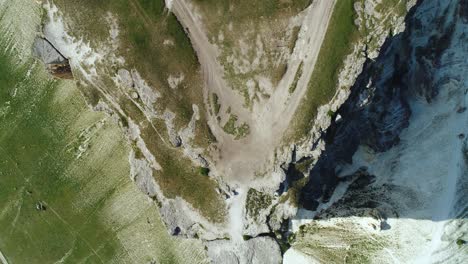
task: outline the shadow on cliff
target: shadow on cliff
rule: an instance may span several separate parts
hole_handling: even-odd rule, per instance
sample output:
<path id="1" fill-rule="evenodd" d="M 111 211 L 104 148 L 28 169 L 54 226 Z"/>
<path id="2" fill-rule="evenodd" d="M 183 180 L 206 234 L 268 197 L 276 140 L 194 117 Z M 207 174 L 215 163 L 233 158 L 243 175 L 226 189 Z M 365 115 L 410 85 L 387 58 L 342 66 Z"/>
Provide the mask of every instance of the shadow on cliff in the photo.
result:
<path id="1" fill-rule="evenodd" d="M 350 96 L 334 115 L 331 126 L 323 133 L 321 138 L 327 145 L 313 168 L 308 173 L 308 179 L 299 196 L 299 203 L 302 208 L 313 211 L 321 204 L 328 202 L 340 182 L 350 182 L 347 193 L 336 204 L 334 211 L 341 210 L 344 216 L 359 216 L 374 210 L 383 217 L 400 217 L 420 219 L 425 216 L 409 213 L 399 215 L 398 206 L 392 203 L 392 199 L 401 198 L 398 204 L 406 204 L 406 208 L 418 208 L 416 194 L 402 186 L 395 185 L 390 182 L 373 186 L 374 181 L 380 176 L 370 174 L 364 166 L 353 173 L 344 176 L 341 168 L 353 163 L 353 156 L 361 145 L 375 153 L 383 153 L 399 145 L 401 132 L 408 127 L 412 111 L 410 104 L 411 100 L 423 100 L 429 104 L 439 95 L 441 85 L 434 76 L 441 67 L 451 67 L 442 64 L 442 58 L 453 41 L 468 43 L 468 0 L 434 1 L 419 1 L 410 11 L 405 21 L 406 29 L 403 33 L 389 37 L 381 49 L 380 55 L 374 60 L 368 59 L 351 90 Z M 293 153 L 293 161 L 286 170 L 288 187 L 304 178 L 303 173 L 297 168 L 311 160 L 306 159 L 296 160 Z M 455 35 L 457 25 L 463 27 L 466 34 Z M 456 111 L 462 114 L 467 108 L 461 106 Z M 465 134 L 458 134 L 459 140 L 464 140 Z M 467 214 L 465 209 L 460 217 L 466 218 Z M 466 180 L 468 176 L 465 172 L 462 176 Z M 333 217 L 326 213 L 321 216 Z M 464 65 L 468 68 L 466 58 Z"/>

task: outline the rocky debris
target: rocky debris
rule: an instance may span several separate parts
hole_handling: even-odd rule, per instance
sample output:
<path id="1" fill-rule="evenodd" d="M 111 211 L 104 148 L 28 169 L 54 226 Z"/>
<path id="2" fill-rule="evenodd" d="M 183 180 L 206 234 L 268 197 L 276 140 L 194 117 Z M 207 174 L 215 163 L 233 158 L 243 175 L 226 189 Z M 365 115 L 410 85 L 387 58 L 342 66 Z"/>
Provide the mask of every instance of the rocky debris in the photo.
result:
<path id="1" fill-rule="evenodd" d="M 139 159 L 135 157 L 135 152 L 132 150 L 129 156 L 130 170 L 130 175 L 132 179 L 140 190 L 147 195 L 152 198 L 156 198 L 158 194 L 158 188 L 152 173 L 153 168 L 151 168 L 150 164 L 144 159 Z"/>
<path id="2" fill-rule="evenodd" d="M 361 167 L 361 168 L 357 170 L 354 174 L 342 177 L 345 179 L 350 177 L 352 181 L 353 182 L 349 185 L 348 190 L 360 190 L 374 182 L 376 177 L 374 175 L 370 175 L 366 167 Z"/>
<path id="3" fill-rule="evenodd" d="M 180 85 L 185 78 L 184 74 L 181 73 L 177 76 L 170 75 L 167 80 L 168 84 L 169 84 L 170 88 L 175 89 Z"/>
<path id="4" fill-rule="evenodd" d="M 190 143 L 195 137 L 196 122 L 200 120 L 200 113 L 199 107 L 195 104 L 192 105 L 193 114 L 189 123 L 185 128 L 180 129 L 177 133 L 181 140 L 184 151 L 184 155 L 191 159 L 193 163 L 194 163 L 198 166 L 207 168 L 211 167 L 207 160 L 203 157 L 204 149 L 198 148 L 193 147 Z"/>
<path id="5" fill-rule="evenodd" d="M 412 199 L 417 196 L 413 194 L 411 190 L 391 185 L 373 186 L 376 176 L 369 174 L 366 168 L 360 168 L 352 174 L 340 177 L 341 181 L 352 181 L 343 197 L 331 206 L 322 211 L 318 212 L 315 216 L 316 219 L 327 219 L 337 217 L 349 217 L 353 216 L 364 217 L 370 217 L 380 222 L 374 225 L 374 229 L 378 230 L 382 227 L 389 228 L 388 224 L 384 223 L 389 216 L 397 217 L 398 204 L 391 202 L 398 194 L 413 200 L 405 203 L 409 206 L 417 203 L 417 199 Z M 378 201 L 373 199 L 378 197 Z"/>
<path id="6" fill-rule="evenodd" d="M 171 235 L 182 237 L 191 238 L 197 237 L 206 240 L 213 240 L 224 236 L 223 230 L 214 224 L 210 223 L 197 213 L 195 209 L 179 197 L 172 199 L 167 199 L 163 194 L 153 175 L 153 168 L 146 158 L 137 158 L 135 151 L 131 151 L 129 156 L 130 170 L 130 176 L 140 190 L 151 198 L 156 201 L 159 207 L 161 218 L 165 224 L 168 231 Z M 206 230 L 205 226 L 210 228 Z"/>
<path id="7" fill-rule="evenodd" d="M 47 207 L 46 206 L 42 201 L 38 201 L 35 206 L 36 208 L 36 210 L 41 211 L 46 211 Z"/>
<path id="8" fill-rule="evenodd" d="M 113 79 L 115 83 L 122 87 L 126 92 L 133 100 L 137 100 L 142 103 L 142 107 L 146 115 L 153 118 L 158 116 L 158 114 L 154 108 L 154 103 L 155 105 L 157 99 L 161 97 L 160 93 L 155 89 L 149 86 L 136 69 L 129 71 L 125 69 L 119 69 L 116 75 Z"/>
<path id="9" fill-rule="evenodd" d="M 175 199 L 167 199 L 163 198 L 161 204 L 159 211 L 160 211 L 161 217 L 171 235 L 187 238 L 199 238 L 205 240 L 215 240 L 225 236 L 221 228 L 216 225 L 205 220 L 203 217 L 196 213 L 196 210 L 180 197 L 176 197 Z"/>
<path id="10" fill-rule="evenodd" d="M 282 226 L 286 223 L 288 223 L 288 219 L 292 218 L 293 217 L 297 214 L 297 205 L 291 203 L 289 199 L 288 201 L 281 203 L 277 204 L 274 208 L 269 216 L 268 223 L 268 225 L 272 231 L 280 230 Z"/>
<path id="11" fill-rule="evenodd" d="M 174 121 L 173 121 L 175 117 L 175 113 L 167 109 L 166 109 L 164 113 L 163 112 L 163 117 L 166 125 L 167 131 L 169 138 L 169 140 L 174 147 L 180 147 L 182 144 L 182 140 L 175 130 Z"/>
<path id="12" fill-rule="evenodd" d="M 119 69 L 117 73 L 117 77 L 123 87 L 130 88 L 134 87 L 134 82 L 132 76 L 128 70 L 124 69 Z"/>
<path id="13" fill-rule="evenodd" d="M 273 202 L 274 198 L 273 196 L 266 192 L 259 191 L 253 188 L 250 188 L 247 193 L 246 201 L 245 206 L 244 223 L 244 227 L 243 234 L 252 237 L 258 236 L 260 234 L 266 233 L 270 233 L 271 231 L 268 225 L 268 219 L 274 204 Z"/>
<path id="14" fill-rule="evenodd" d="M 135 89 L 138 93 L 140 98 L 144 104 L 146 109 L 151 112 L 153 112 L 153 105 L 156 101 L 157 99 L 161 97 L 160 93 L 158 92 L 147 84 L 146 82 L 140 75 L 137 70 L 133 70 L 132 69 L 131 74 L 133 80 L 133 84 Z"/>
<path id="15" fill-rule="evenodd" d="M 263 264 L 267 263 L 270 264 L 281 263 L 282 259 L 280 249 L 275 240 L 269 237 L 256 237 L 248 240 L 243 243 L 238 243 L 228 240 L 218 240 L 206 242 L 208 256 L 212 261 L 213 264 L 243 264 L 247 263 L 252 264 Z"/>
<path id="16" fill-rule="evenodd" d="M 68 59 L 57 50 L 46 38 L 42 38 L 38 37 L 34 42 L 33 51 L 36 56 L 45 64 L 47 69 L 55 78 L 64 79 L 73 79 L 73 75 L 70 64 Z"/>

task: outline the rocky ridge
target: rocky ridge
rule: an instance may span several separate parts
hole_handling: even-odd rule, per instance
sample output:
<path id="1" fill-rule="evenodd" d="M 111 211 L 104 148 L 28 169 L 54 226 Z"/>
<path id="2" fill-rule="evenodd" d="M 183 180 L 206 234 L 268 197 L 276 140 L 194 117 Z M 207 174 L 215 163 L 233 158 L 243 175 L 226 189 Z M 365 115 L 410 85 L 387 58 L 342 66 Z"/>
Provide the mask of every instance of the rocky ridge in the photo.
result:
<path id="1" fill-rule="evenodd" d="M 330 138 L 333 138 L 333 142 L 344 141 L 345 137 L 336 136 L 338 120 L 348 120 L 342 104 L 349 97 L 348 101 L 356 99 L 358 93 L 355 87 L 350 88 L 362 70 L 367 71 L 369 60 L 374 59 L 384 41 L 390 32 L 385 29 L 392 28 L 392 34 L 398 34 L 403 28 L 402 17 L 392 18 L 391 25 L 377 27 L 372 38 L 373 45 L 369 45 L 370 39 L 362 40 L 356 44 L 352 54 L 348 56 L 341 72 L 338 91 L 331 103 L 321 107 L 313 129 L 307 139 L 301 144 L 290 146 L 279 151 L 275 167 L 270 172 L 275 178 L 263 186 L 257 186 L 257 190 L 271 197 L 270 204 L 256 210 L 254 214 L 243 213 L 243 234 L 254 238 L 247 240 L 247 244 L 263 243 L 280 252 L 273 239 L 280 241 L 286 239 L 277 231 L 284 231 L 284 222 L 296 214 L 297 206 L 292 199 L 281 199 L 283 195 L 296 179 L 290 180 L 289 163 L 303 163 L 307 165 L 303 172 L 313 169 L 307 178 L 308 182 L 301 191 L 301 204 L 308 209 L 314 209 L 321 202 L 326 202 L 331 195 L 338 180 L 334 171 L 336 162 L 350 162 L 350 154 L 339 150 L 332 151 L 334 157 L 322 158 L 330 152 Z M 160 168 L 154 156 L 147 150 L 138 130 L 138 125 L 128 120 L 129 125 L 126 132 L 131 142 L 135 142 L 145 159 L 141 159 L 135 152 L 130 153 L 129 160 L 132 166 L 131 177 L 143 192 L 159 201 L 161 214 L 171 234 L 180 236 L 199 237 L 207 241 L 217 240 L 206 244 L 213 248 L 217 248 L 217 244 L 223 244 L 226 233 L 223 227 L 216 227 L 197 214 L 195 209 L 181 198 L 165 199 L 152 174 L 152 170 Z M 370 144 L 381 150 L 391 147 L 397 140 L 398 130 L 406 126 L 409 113 L 401 94 L 397 94 L 388 106 L 383 106 L 367 117 L 377 119 L 384 115 L 387 119 L 378 126 L 385 127 L 397 120 L 397 126 L 392 128 L 392 133 L 376 133 L 373 138 L 368 139 Z M 157 115 L 151 105 L 158 99 L 157 91 L 149 87 L 135 70 L 126 70 L 122 68 L 114 80 L 123 87 L 124 93 L 127 97 L 142 101 L 142 110 L 149 119 Z M 172 125 L 172 113 L 167 111 L 162 114 L 169 136 L 169 144 L 176 148 L 183 147 L 187 156 L 195 163 L 204 167 L 209 167 L 210 161 L 201 156 L 201 152 L 186 144 L 192 133 L 194 123 L 190 122 L 185 130 L 175 131 Z M 376 1 L 368 1 L 361 5 L 354 6 L 358 14 L 358 26 L 371 18 L 381 16 L 372 7 Z M 220 186 L 219 192 L 226 197 L 236 197 L 235 188 L 225 185 L 221 179 L 217 179 Z M 359 134 L 346 144 L 356 148 L 362 139 Z M 112 110 L 107 105 L 107 110 L 114 115 L 120 114 L 119 108 Z M 340 128 L 353 135 L 354 124 L 347 128 Z M 399 110 L 392 113 L 387 113 L 387 107 L 393 107 Z M 197 121 L 196 105 L 194 105 L 193 122 Z M 330 111 L 338 113 L 332 116 L 329 115 Z M 362 132 L 369 128 L 363 125 Z M 377 19 L 371 24 L 380 23 Z M 409 1 L 408 8 L 413 5 Z M 244 212 L 250 209 L 245 207 Z M 321 153 L 325 148 L 325 154 Z M 100 106 L 106 105 L 101 102 Z M 403 118 L 399 117 L 402 112 Z"/>
<path id="2" fill-rule="evenodd" d="M 391 263 L 402 261 L 429 263 L 440 261 L 461 264 L 468 253 L 466 247 L 457 247 L 454 241 L 464 241 L 466 234 L 466 207 L 460 206 L 465 196 L 462 190 L 466 183 L 466 158 L 462 157 L 466 150 L 465 133 L 468 129 L 465 112 L 467 79 L 463 73 L 468 66 L 465 61 L 467 24 L 466 13 L 467 1 L 419 1 L 406 18 L 406 30 L 388 40 L 376 60 L 366 62 L 363 72 L 357 79 L 346 102 L 339 108 L 329 129 L 323 135 L 325 150 L 310 173 L 308 182 L 302 190 L 301 201 L 303 208 L 314 211 L 308 214 L 303 209 L 293 222 L 293 229 L 297 230 L 292 247 L 304 254 L 310 263 L 345 259 L 352 262 L 372 261 L 380 263 Z M 336 248 L 327 247 L 327 239 L 343 245 Z M 301 222 L 307 214 L 310 220 Z M 321 237 L 321 241 L 314 239 L 313 235 Z M 415 256 L 412 252 L 422 252 Z M 408 239 L 415 242 L 406 243 Z"/>

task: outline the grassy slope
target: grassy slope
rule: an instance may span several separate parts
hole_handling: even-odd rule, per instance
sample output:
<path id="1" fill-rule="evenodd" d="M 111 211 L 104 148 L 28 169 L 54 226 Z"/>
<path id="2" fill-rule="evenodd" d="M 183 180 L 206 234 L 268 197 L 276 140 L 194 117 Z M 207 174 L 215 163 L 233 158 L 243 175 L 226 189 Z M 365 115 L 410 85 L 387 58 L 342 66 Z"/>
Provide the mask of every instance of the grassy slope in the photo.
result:
<path id="1" fill-rule="evenodd" d="M 363 3 L 363 0 L 338 0 L 335 6 L 325 38 L 322 44 L 318 59 L 309 83 L 306 95 L 296 113 L 297 113 L 287 137 L 297 140 L 310 132 L 319 107 L 330 102 L 337 90 L 344 87 L 338 87 L 338 77 L 344 65 L 344 60 L 346 56 L 352 53 L 354 45 L 360 40 L 368 45 L 369 50 L 379 50 L 378 37 L 374 37 L 369 40 L 365 40 L 368 36 L 374 34 L 378 27 L 381 27 L 389 33 L 393 26 L 392 20 L 403 17 L 406 13 L 406 8 L 407 0 L 392 0 L 384 1 L 376 6 L 376 11 L 384 15 L 382 18 L 373 17 L 364 19 L 369 19 L 370 28 L 365 28 L 367 23 L 363 23 L 359 29 L 354 22 L 357 15 L 354 9 L 354 3 L 358 2 Z"/>
<path id="2" fill-rule="evenodd" d="M 372 256 L 391 244 L 391 241 L 384 239 L 377 234 L 363 229 L 359 225 L 345 220 L 332 225 L 324 226 L 315 222 L 302 226 L 300 230 L 296 235 L 292 242 L 292 246 L 304 253 L 312 256 L 322 263 L 357 263 L 355 264 L 371 263 Z"/>
<path id="3" fill-rule="evenodd" d="M 329 102 L 336 92 L 339 72 L 343 66 L 345 56 L 351 53 L 354 42 L 358 38 L 359 34 L 357 27 L 354 24 L 354 12 L 353 5 L 355 0 L 338 0 L 335 6 L 325 38 L 322 44 L 318 58 L 313 73 L 309 82 L 309 87 L 307 91 L 306 96 L 302 101 L 300 106 L 296 112 L 297 114 L 293 121 L 292 131 L 294 139 L 298 139 L 309 132 L 312 127 L 314 118 L 316 117 L 318 107 Z"/>
<path id="4" fill-rule="evenodd" d="M 176 240 L 169 236 L 158 215 L 156 205 L 138 190 L 128 177 L 129 171 L 127 157 L 129 149 L 120 130 L 113 121 L 102 113 L 96 113 L 89 110 L 75 85 L 71 82 L 57 82 L 49 80 L 40 64 L 33 64 L 31 58 L 26 58 L 19 66 L 17 55 L 6 51 L 4 39 L 6 35 L 3 30 L 0 37 L 0 87 L 0 182 L 0 249 L 10 263 L 52 263 L 64 258 L 64 263 L 143 263 L 154 259 L 161 263 L 172 263 L 203 262 L 202 245 L 193 245 L 191 241 Z M 88 150 L 77 160 L 78 147 L 86 141 L 87 134 L 90 138 Z M 46 205 L 46 211 L 36 211 L 35 204 L 40 201 Z M 92 133 L 83 133 L 88 127 Z"/>
<path id="5" fill-rule="evenodd" d="M 79 36 L 83 36 L 88 40 L 92 40 L 96 47 L 99 42 L 105 41 L 109 34 L 109 29 L 106 17 L 109 13 L 118 20 L 120 35 L 120 44 L 118 55 L 123 56 L 129 69 L 136 68 L 147 82 L 160 93 L 165 100 L 158 101 L 157 108 L 163 111 L 167 108 L 177 113 L 176 122 L 177 127 L 185 126 L 189 122 L 192 115 L 192 103 L 196 104 L 203 110 L 202 83 L 198 61 L 189 40 L 175 16 L 165 9 L 164 0 L 122 0 L 104 1 L 82 0 L 57 0 L 53 1 L 65 14 L 73 26 L 71 31 Z M 180 72 L 186 76 L 179 89 L 174 90 L 169 87 L 167 79 L 171 74 L 177 76 Z M 173 45 L 164 45 L 165 40 L 172 41 Z M 118 69 L 110 68 L 108 74 L 112 74 Z M 199 137 L 203 137 L 208 133 L 200 133 Z M 202 139 L 208 141 L 208 137 Z"/>
<path id="6" fill-rule="evenodd" d="M 118 20 L 120 32 L 120 41 L 119 54 L 125 58 L 127 69 L 136 68 L 149 83 L 153 87 L 162 94 L 162 99 L 158 100 L 155 107 L 162 112 L 167 108 L 176 113 L 175 125 L 177 129 L 187 125 L 193 115 L 192 104 L 197 104 L 200 109 L 201 120 L 196 123 L 196 135 L 193 143 L 204 148 L 215 141 L 206 122 L 202 91 L 202 81 L 198 62 L 189 40 L 185 33 L 173 14 L 168 12 L 165 8 L 163 0 L 150 1 L 146 0 L 129 0 L 101 1 L 81 0 L 77 1 L 63 0 L 56 0 L 57 4 L 74 26 L 72 31 L 91 40 L 103 41 L 107 38 L 109 29 L 104 17 L 110 12 Z M 180 196 L 190 203 L 209 219 L 215 221 L 220 221 L 224 219 L 224 204 L 215 190 L 216 183 L 208 177 L 199 174 L 197 168 L 193 166 L 190 160 L 184 158 L 181 150 L 172 148 L 165 145 L 132 102 L 121 99 L 121 105 L 124 110 L 136 123 L 141 124 L 144 140 L 163 170 L 155 173 L 156 178 L 166 196 L 172 198 Z M 171 74 L 176 75 L 183 72 L 185 78 L 180 87 L 174 90 L 167 85 L 167 77 Z M 168 134 L 163 120 L 153 120 L 153 124 L 163 136 Z M 174 46 L 162 44 L 166 39 L 173 42 Z M 109 74 L 117 69 L 108 68 Z"/>
<path id="7" fill-rule="evenodd" d="M 30 79 L 23 81 L 25 69 L 16 70 L 8 69 L 8 59 L 2 54 L 0 58 L 1 65 L 0 76 L 2 105 L 10 101 L 9 114 L 2 118 L 0 133 L 0 151 L 3 158 L 0 164 L 1 177 L 0 188 L 0 225 L 4 227 L 0 231 L 0 248 L 12 263 L 45 263 L 58 260 L 69 251 L 68 263 L 74 263 L 85 259 L 90 263 L 158 259 L 167 263 L 177 263 L 177 246 L 167 233 L 158 216 L 156 206 L 137 190 L 128 177 L 129 171 L 127 160 L 128 148 L 117 127 L 105 116 L 89 111 L 83 102 L 76 88 L 71 83 L 55 83 L 43 80 L 42 74 L 34 74 Z M 77 148 L 80 144 L 79 133 L 100 120 L 106 120 L 104 126 L 97 130 L 90 142 L 90 148 L 81 159 L 76 159 Z M 139 232 L 134 239 L 149 239 L 153 236 L 160 238 L 150 245 L 155 252 L 148 251 L 139 256 L 132 256 L 137 249 L 125 244 L 130 241 L 119 241 L 131 238 L 125 234 L 130 229 Z M 47 210 L 43 212 L 35 210 L 35 204 L 39 201 L 46 203 Z M 16 98 L 10 96 L 13 87 L 18 87 Z M 123 258 L 118 261 L 114 257 Z"/>

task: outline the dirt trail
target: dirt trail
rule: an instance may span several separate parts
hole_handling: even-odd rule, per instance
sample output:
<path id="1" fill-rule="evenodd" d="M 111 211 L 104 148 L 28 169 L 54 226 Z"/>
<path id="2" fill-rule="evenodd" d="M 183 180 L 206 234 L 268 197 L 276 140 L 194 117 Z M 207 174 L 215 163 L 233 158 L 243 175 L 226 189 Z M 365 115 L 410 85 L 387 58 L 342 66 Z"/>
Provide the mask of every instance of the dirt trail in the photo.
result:
<path id="1" fill-rule="evenodd" d="M 209 117 L 209 124 L 218 140 L 219 144 L 219 156 L 215 161 L 217 165 L 217 169 L 229 182 L 244 183 L 250 183 L 256 173 L 266 172 L 274 160 L 274 151 L 279 145 L 283 135 L 290 124 L 295 112 L 307 90 L 308 82 L 313 71 L 328 25 L 336 0 L 316 0 L 304 11 L 306 13 L 295 49 L 288 64 L 288 70 L 268 101 L 255 105 L 251 111 L 243 107 L 244 98 L 228 86 L 223 77 L 223 68 L 217 60 L 218 54 L 217 50 L 208 40 L 201 21 L 197 19 L 194 9 L 187 0 L 173 0 L 171 9 L 187 31 L 200 62 L 204 74 L 206 85 L 204 91 L 205 103 L 209 103 L 209 95 L 213 92 L 217 93 L 222 107 L 221 114 L 229 105 L 240 121 L 248 124 L 250 128 L 250 134 L 242 140 L 234 140 L 232 136 L 225 133 L 218 123 L 215 116 Z M 289 88 L 292 83 L 301 62 L 303 62 L 303 73 L 293 94 L 289 95 Z"/>
<path id="2" fill-rule="evenodd" d="M 204 75 L 206 88 L 204 91 L 206 103 L 208 104 L 209 95 L 214 92 L 217 93 L 221 107 L 220 112 L 224 112 L 230 105 L 233 113 L 237 115 L 240 119 L 246 122 L 250 125 L 251 115 L 249 111 L 243 107 L 243 97 L 229 87 L 223 78 L 223 69 L 217 60 L 218 52 L 214 46 L 209 41 L 205 33 L 203 32 L 201 22 L 197 20 L 192 12 L 193 8 L 185 0 L 175 0 L 171 2 L 173 12 L 184 27 L 190 38 L 193 46 L 197 54 Z M 217 121 L 215 116 L 210 116 L 209 122 L 215 135 L 219 141 L 230 140 L 230 136 L 225 134 L 223 130 L 219 128 Z"/>

